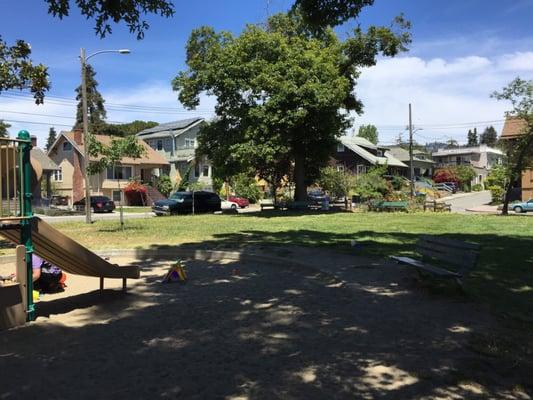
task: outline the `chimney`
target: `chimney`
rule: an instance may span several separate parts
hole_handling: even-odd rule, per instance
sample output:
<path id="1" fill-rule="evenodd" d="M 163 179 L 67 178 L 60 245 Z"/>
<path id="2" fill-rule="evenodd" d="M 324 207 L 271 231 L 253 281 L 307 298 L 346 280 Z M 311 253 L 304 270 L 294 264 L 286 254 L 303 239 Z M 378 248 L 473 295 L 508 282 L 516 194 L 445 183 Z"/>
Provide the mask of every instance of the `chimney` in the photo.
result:
<path id="1" fill-rule="evenodd" d="M 74 139 L 75 143 L 79 145 L 83 145 L 83 131 L 80 129 L 76 129 L 74 130 L 73 131 L 74 135 Z"/>
<path id="2" fill-rule="evenodd" d="M 31 137 L 31 143 L 32 147 L 35 147 L 33 148 L 37 147 L 37 137 L 33 135 Z"/>

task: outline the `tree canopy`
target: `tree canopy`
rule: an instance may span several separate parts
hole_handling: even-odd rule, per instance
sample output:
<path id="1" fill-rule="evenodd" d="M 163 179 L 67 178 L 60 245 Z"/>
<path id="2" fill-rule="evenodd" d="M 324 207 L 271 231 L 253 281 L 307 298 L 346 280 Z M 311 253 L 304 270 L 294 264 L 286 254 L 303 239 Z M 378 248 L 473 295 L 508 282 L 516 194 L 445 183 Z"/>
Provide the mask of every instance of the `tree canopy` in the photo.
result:
<path id="1" fill-rule="evenodd" d="M 374 0 L 296 0 L 293 7 L 293 11 L 297 11 L 301 12 L 305 22 L 312 27 L 316 29 L 321 29 L 328 26 L 335 26 L 343 23 L 350 19 L 358 16 L 364 7 L 373 5 Z"/>
<path id="2" fill-rule="evenodd" d="M 480 144 L 484 144 L 488 146 L 495 147 L 498 141 L 498 135 L 496 129 L 492 126 L 490 126 L 485 128 L 484 132 L 480 135 Z"/>
<path id="3" fill-rule="evenodd" d="M 50 127 L 45 148 L 47 152 L 50 149 L 56 140 L 57 139 L 57 135 L 56 131 L 54 127 Z"/>
<path id="4" fill-rule="evenodd" d="M 9 134 L 8 129 L 12 126 L 2 120 L 0 120 L 0 137 L 9 137 Z"/>
<path id="5" fill-rule="evenodd" d="M 379 139 L 379 135 L 377 129 L 374 125 L 368 124 L 370 125 L 363 125 L 359 127 L 358 134 L 357 136 L 362 137 L 368 140 L 373 144 L 377 144 Z"/>
<path id="6" fill-rule="evenodd" d="M 354 91 L 360 68 L 374 65 L 378 55 L 393 56 L 404 50 L 410 40 L 404 29 L 410 26 L 402 17 L 396 20 L 399 33 L 385 27 L 370 27 L 366 33 L 359 26 L 348 39 L 342 42 L 330 28 L 317 35 L 309 30 L 298 13 L 273 15 L 264 26 L 248 25 L 238 38 L 228 32 L 217 33 L 210 26 L 193 30 L 187 45 L 187 71 L 180 72 L 173 82 L 173 89 L 179 92 L 179 100 L 191 110 L 199 104 L 199 95 L 204 92 L 217 97 L 216 119 L 202 130 L 199 137 L 199 152 L 209 157 L 222 176 L 231 176 L 240 171 L 254 170 L 263 179 L 277 185 L 284 176 L 293 177 L 296 200 L 306 198 L 306 185 L 318 177 L 319 169 L 325 165 L 337 139 L 349 125 L 347 111 L 362 112 L 363 106 Z"/>
<path id="7" fill-rule="evenodd" d="M 148 121 L 136 120 L 129 123 L 117 124 L 106 124 L 100 129 L 98 133 L 100 134 L 112 136 L 121 136 L 123 137 L 128 136 L 135 135 L 145 129 L 151 128 L 157 126 L 159 123 L 152 121 Z"/>
<path id="8" fill-rule="evenodd" d="M 510 101 L 512 109 L 506 113 L 507 118 L 513 118 L 523 122 L 523 126 L 519 135 L 514 139 L 501 141 L 507 156 L 507 175 L 504 204 L 502 214 L 508 214 L 508 206 L 513 183 L 520 179 L 522 171 L 533 164 L 533 80 L 524 80 L 520 78 L 516 78 L 499 92 L 495 92 L 491 95 L 498 100 Z"/>
<path id="9" fill-rule="evenodd" d="M 98 83 L 95 78 L 96 73 L 90 64 L 86 64 L 86 83 L 87 101 L 88 119 L 89 131 L 94 134 L 97 134 L 105 125 L 105 121 L 107 114 L 104 105 L 105 101 L 97 89 Z M 75 90 L 77 94 L 76 99 L 78 101 L 76 117 L 76 121 L 73 129 L 83 129 L 83 115 L 82 92 L 82 88 L 80 84 Z"/>
<path id="10" fill-rule="evenodd" d="M 12 89 L 29 89 L 33 95 L 36 103 L 40 105 L 43 101 L 45 92 L 50 89 L 50 83 L 48 79 L 47 67 L 41 64 L 34 65 L 30 58 L 31 52 L 31 46 L 27 43 L 21 40 L 17 40 L 14 45 L 10 46 L 0 37 L 0 94 L 4 91 Z"/>
<path id="11" fill-rule="evenodd" d="M 478 141 L 477 128 L 472 129 L 474 130 L 470 130 L 468 131 L 467 140 L 468 140 L 467 145 L 470 146 L 476 146 L 478 145 Z"/>

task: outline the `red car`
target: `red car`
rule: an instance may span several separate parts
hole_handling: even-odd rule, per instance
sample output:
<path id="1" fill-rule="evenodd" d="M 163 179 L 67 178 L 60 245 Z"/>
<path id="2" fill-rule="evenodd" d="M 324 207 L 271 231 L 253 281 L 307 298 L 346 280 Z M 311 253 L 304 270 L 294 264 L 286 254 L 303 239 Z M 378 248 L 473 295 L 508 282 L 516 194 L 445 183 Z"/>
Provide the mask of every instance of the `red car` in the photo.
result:
<path id="1" fill-rule="evenodd" d="M 232 202 L 234 202 L 238 204 L 240 208 L 244 208 L 248 206 L 249 206 L 249 201 L 248 199 L 236 196 L 229 196 L 228 200 Z"/>

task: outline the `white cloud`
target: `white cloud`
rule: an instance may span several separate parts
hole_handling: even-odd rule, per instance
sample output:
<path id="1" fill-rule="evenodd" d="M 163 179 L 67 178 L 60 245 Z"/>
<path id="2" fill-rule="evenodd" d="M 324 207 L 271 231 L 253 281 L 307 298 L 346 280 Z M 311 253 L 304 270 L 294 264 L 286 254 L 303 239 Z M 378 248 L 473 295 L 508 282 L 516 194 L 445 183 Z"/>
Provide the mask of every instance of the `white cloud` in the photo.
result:
<path id="1" fill-rule="evenodd" d="M 391 142 L 408 123 L 408 104 L 412 102 L 414 124 L 427 127 L 417 135 L 420 142 L 428 140 L 445 140 L 448 136 L 460 140 L 465 140 L 468 129 L 477 126 L 478 131 L 483 130 L 488 123 L 473 124 L 454 128 L 449 125 L 470 122 L 502 120 L 505 111 L 510 105 L 490 99 L 490 93 L 501 88 L 517 75 L 526 71 L 533 70 L 533 52 L 519 52 L 491 58 L 473 55 L 449 60 L 438 58 L 426 60 L 416 57 L 406 57 L 380 60 L 376 66 L 363 71 L 356 92 L 365 105 L 365 114 L 355 117 L 355 125 L 370 123 L 377 125 L 383 142 Z M 448 125 L 447 127 L 430 128 L 431 125 Z M 492 123 L 498 130 L 503 124 L 499 123 Z"/>

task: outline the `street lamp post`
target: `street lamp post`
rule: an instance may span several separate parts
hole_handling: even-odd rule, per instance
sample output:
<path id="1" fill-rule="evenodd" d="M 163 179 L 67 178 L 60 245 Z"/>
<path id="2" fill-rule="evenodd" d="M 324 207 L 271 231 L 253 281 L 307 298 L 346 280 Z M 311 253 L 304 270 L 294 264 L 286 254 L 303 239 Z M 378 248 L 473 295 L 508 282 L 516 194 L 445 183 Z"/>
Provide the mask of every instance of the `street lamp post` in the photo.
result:
<path id="1" fill-rule="evenodd" d="M 130 54 L 130 50 L 126 49 L 114 50 L 106 50 L 98 51 L 88 56 L 86 56 L 85 48 L 80 48 L 80 55 L 81 69 L 82 103 L 83 127 L 84 156 L 83 174 L 85 185 L 85 203 L 86 223 L 91 224 L 90 191 L 90 184 L 88 172 L 89 159 L 88 142 L 89 144 L 88 121 L 87 90 L 86 85 L 86 66 L 88 59 L 99 54 L 106 53 Z"/>

